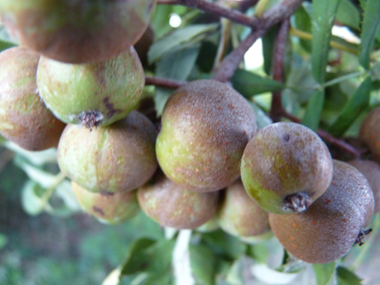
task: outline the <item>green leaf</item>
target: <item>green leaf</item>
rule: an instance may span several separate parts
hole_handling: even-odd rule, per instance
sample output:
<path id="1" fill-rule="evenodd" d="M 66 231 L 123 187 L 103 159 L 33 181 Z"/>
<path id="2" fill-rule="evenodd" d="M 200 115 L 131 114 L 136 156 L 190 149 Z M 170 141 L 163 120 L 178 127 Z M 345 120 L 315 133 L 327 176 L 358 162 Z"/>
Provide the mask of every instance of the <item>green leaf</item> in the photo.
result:
<path id="1" fill-rule="evenodd" d="M 336 16 L 336 20 L 345 25 L 356 29 L 359 30 L 360 26 L 360 15 L 359 11 L 353 3 L 349 0 L 340 0 Z"/>
<path id="2" fill-rule="evenodd" d="M 317 285 L 324 285 L 328 284 L 331 279 L 334 275 L 335 272 L 336 262 L 330 262 L 332 263 L 322 264 L 313 264 L 313 268 L 316 276 L 317 281 Z"/>
<path id="3" fill-rule="evenodd" d="M 216 30 L 218 26 L 217 24 L 198 24 L 200 25 L 185 26 L 187 27 L 177 29 L 168 35 L 160 39 L 153 44 L 150 49 L 148 55 L 150 63 L 156 62 L 160 58 L 166 53 L 167 53 L 180 45 L 184 43 L 189 42 L 198 36 L 203 35 L 204 38 L 206 33 L 207 34 Z M 199 41 L 202 39 L 200 38 L 197 40 Z"/>
<path id="4" fill-rule="evenodd" d="M 165 105 L 168 99 L 172 93 L 173 91 L 172 89 L 158 88 L 156 88 L 156 92 L 154 98 L 156 114 L 157 114 L 157 118 L 161 116 Z"/>
<path id="5" fill-rule="evenodd" d="M 212 285 L 215 284 L 216 257 L 212 251 L 207 247 L 203 245 L 197 244 L 199 245 L 190 245 L 190 257 L 191 269 L 194 276 L 197 282 L 196 284 Z"/>
<path id="6" fill-rule="evenodd" d="M 243 285 L 245 284 L 243 276 L 244 265 L 243 262 L 243 255 L 242 257 L 234 261 L 231 266 L 226 276 L 226 282 L 229 284 L 239 285 Z"/>
<path id="7" fill-rule="evenodd" d="M 331 31 L 337 10 L 339 0 L 314 0 L 312 8 L 312 37 L 313 35 L 312 44 L 312 71 L 313 75 L 317 82 L 323 83 L 325 79 L 326 68 L 328 60 L 328 55 L 331 35 Z"/>
<path id="8" fill-rule="evenodd" d="M 380 0 L 367 0 L 365 5 L 363 22 L 362 26 L 362 30 L 360 47 L 359 62 L 365 69 L 369 69 L 370 65 L 370 53 L 373 47 L 377 29 L 379 28 L 380 22 Z"/>
<path id="9" fill-rule="evenodd" d="M 324 95 L 325 95 L 323 90 L 317 90 L 312 96 L 307 105 L 304 117 L 303 116 L 302 124 L 303 124 L 308 127 L 315 131 L 318 129 L 321 114 L 323 106 L 324 100 Z"/>
<path id="10" fill-rule="evenodd" d="M 169 22 L 170 14 L 173 13 L 173 5 L 156 5 L 155 11 L 153 14 L 151 21 L 151 25 L 154 31 L 155 37 L 157 39 L 161 37 L 172 29 L 172 28 L 169 24 Z"/>
<path id="11" fill-rule="evenodd" d="M 338 285 L 360 285 L 362 280 L 358 277 L 351 271 L 343 267 L 339 266 L 336 268 Z"/>
<path id="12" fill-rule="evenodd" d="M 6 235 L 2 234 L 0 234 L 0 250 L 5 247 L 8 242 L 8 239 Z"/>
<path id="13" fill-rule="evenodd" d="M 235 73 L 231 81 L 232 81 L 233 86 L 239 93 L 248 98 L 249 98 L 255 95 L 267 92 L 272 92 L 280 90 L 285 87 L 283 84 L 277 81 L 271 79 L 267 77 L 263 77 L 257 74 L 244 70 L 239 69 Z"/>
<path id="14" fill-rule="evenodd" d="M 306 10 L 307 9 L 303 6 L 302 6 L 298 9 L 297 9 L 294 15 L 295 17 L 295 22 L 296 28 L 300 30 L 309 33 L 313 32 L 312 31 L 312 27 L 310 15 Z M 300 43 L 305 50 L 309 52 L 312 50 L 312 45 L 310 40 L 308 40 L 300 39 Z"/>
<path id="15" fill-rule="evenodd" d="M 274 44 L 276 36 L 278 32 L 278 26 L 275 26 L 275 27 L 271 29 L 264 35 L 263 34 L 262 40 L 264 64 L 264 70 L 267 75 L 271 75 L 272 65 L 272 61 L 274 48 Z"/>
<path id="16" fill-rule="evenodd" d="M 370 98 L 370 94 L 372 86 L 371 78 L 367 77 L 360 85 L 345 106 L 334 123 L 333 123 L 329 129 L 330 133 L 336 136 L 342 136 L 345 132 L 351 125 L 356 119 L 362 111 L 368 107 Z"/>
<path id="17" fill-rule="evenodd" d="M 205 242 L 213 252 L 223 257 L 233 260 L 238 258 L 245 252 L 246 248 L 245 244 L 235 237 L 230 235 L 219 229 L 219 230 L 208 233 L 203 233 L 202 237 Z"/>
<path id="18" fill-rule="evenodd" d="M 249 246 L 247 252 L 248 256 L 252 257 L 256 262 L 266 264 L 269 256 L 268 250 L 265 245 L 265 243 L 261 243 L 257 244 Z"/>
<path id="19" fill-rule="evenodd" d="M 272 119 L 260 108 L 254 103 L 249 101 L 248 101 L 255 113 L 256 118 L 256 122 L 259 129 L 263 128 L 273 123 Z"/>

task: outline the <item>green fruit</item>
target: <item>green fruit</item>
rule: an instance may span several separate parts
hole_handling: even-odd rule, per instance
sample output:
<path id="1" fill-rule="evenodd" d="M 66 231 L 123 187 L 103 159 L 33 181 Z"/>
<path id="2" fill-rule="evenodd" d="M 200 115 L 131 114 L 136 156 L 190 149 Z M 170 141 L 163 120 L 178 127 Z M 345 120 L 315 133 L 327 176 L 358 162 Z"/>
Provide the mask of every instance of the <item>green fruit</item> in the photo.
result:
<path id="1" fill-rule="evenodd" d="M 356 159 L 358 160 L 349 161 L 348 163 L 353 166 L 357 169 L 365 176 L 369 183 L 371 187 L 374 194 L 375 204 L 374 214 L 380 212 L 380 167 L 376 162 L 367 160 L 362 160 Z"/>
<path id="2" fill-rule="evenodd" d="M 109 224 L 116 224 L 131 218 L 135 216 L 140 210 L 137 199 L 136 191 L 122 191 L 115 193 L 106 192 L 96 193 L 91 192 L 80 186 L 76 183 L 72 181 L 72 189 L 83 211 L 95 217 L 101 222 Z"/>
<path id="3" fill-rule="evenodd" d="M 328 149 L 322 140 L 310 129 L 300 124 L 280 122 L 268 126 L 260 130 L 257 133 L 248 144 L 244 151 L 241 167 L 241 175 L 242 181 L 247 192 L 265 211 L 280 214 L 298 212 L 304 211 L 308 207 L 319 197 L 325 192 L 331 181 L 333 169 L 332 159 Z"/>
<path id="4" fill-rule="evenodd" d="M 359 136 L 362 141 L 369 149 L 372 154 L 376 160 L 380 161 L 380 132 L 378 131 L 380 123 L 380 107 L 378 107 L 371 111 L 363 121 L 361 125 L 360 132 Z"/>
<path id="5" fill-rule="evenodd" d="M 25 149 L 33 151 L 42 150 L 57 146 L 61 134 L 65 126 L 64 124 L 54 117 L 52 113 L 46 108 L 38 93 L 36 82 L 36 73 L 38 61 L 40 56 L 36 53 L 20 47 L 14 47 L 0 53 L 0 133 L 7 139 L 15 143 Z"/>
<path id="6" fill-rule="evenodd" d="M 82 63 L 106 60 L 116 56 L 125 51 L 139 39 L 147 27 L 156 4 L 156 0 L 129 0 L 111 1 L 101 0 L 93 1 L 87 0 L 65 1 L 37 0 L 1 0 L 0 5 L 1 20 L 15 39 L 19 41 L 21 45 L 38 52 L 47 57 L 63 62 Z"/>
<path id="7" fill-rule="evenodd" d="M 334 172 L 332 181 L 330 185 L 323 195 L 319 198 L 305 211 L 301 213 L 287 215 L 269 214 L 270 225 L 274 234 L 287 251 L 297 258 L 310 263 L 328 263 L 340 258 L 346 254 L 351 248 L 354 243 L 362 244 L 364 235 L 369 232 L 363 229 L 369 224 L 373 213 L 374 203 L 373 195 L 371 188 L 366 179 L 357 169 L 346 163 L 338 161 L 334 161 Z"/>
<path id="8" fill-rule="evenodd" d="M 219 197 L 219 192 L 201 193 L 190 190 L 185 186 L 181 186 L 174 183 L 161 173 L 158 173 L 153 181 L 143 186 L 138 189 L 138 200 L 141 208 L 145 214 L 163 226 L 181 229 L 194 229 L 202 225 L 212 218 L 217 209 Z"/>
<path id="9" fill-rule="evenodd" d="M 159 163 L 165 174 L 177 184 L 198 188 L 198 191 L 213 191 L 225 188 L 240 177 L 240 161 L 245 146 L 255 133 L 257 129 L 255 117 L 253 110 L 246 100 L 238 93 L 226 84 L 212 80 L 198 80 L 186 84 L 177 89 L 171 96 L 165 106 L 162 117 L 162 129 L 157 139 L 156 150 Z"/>
<path id="10" fill-rule="evenodd" d="M 37 84 L 41 95 L 47 107 L 61 120 L 67 123 L 73 124 L 77 124 L 81 123 L 90 128 L 97 126 L 105 126 L 123 118 L 132 110 L 136 108 L 140 100 L 144 85 L 144 73 L 139 59 L 133 47 L 116 57 L 106 61 L 96 63 L 80 64 L 71 64 L 63 63 L 43 57 L 40 59 L 37 72 Z"/>
<path id="11" fill-rule="evenodd" d="M 260 236 L 264 234 L 270 230 L 268 218 L 268 213 L 263 210 L 249 197 L 240 181 L 238 181 L 226 189 L 218 213 L 220 227 L 229 234 L 241 237 Z"/>
<path id="12" fill-rule="evenodd" d="M 66 176 L 91 192 L 108 192 L 131 191 L 142 185 L 149 180 L 156 170 L 157 166 L 154 147 L 156 135 L 155 129 L 152 123 L 143 115 L 133 110 L 126 118 L 115 123 L 107 127 L 99 127 L 91 131 L 80 125 L 68 125 L 65 129 L 61 137 L 58 147 L 58 163 L 61 170 Z"/>

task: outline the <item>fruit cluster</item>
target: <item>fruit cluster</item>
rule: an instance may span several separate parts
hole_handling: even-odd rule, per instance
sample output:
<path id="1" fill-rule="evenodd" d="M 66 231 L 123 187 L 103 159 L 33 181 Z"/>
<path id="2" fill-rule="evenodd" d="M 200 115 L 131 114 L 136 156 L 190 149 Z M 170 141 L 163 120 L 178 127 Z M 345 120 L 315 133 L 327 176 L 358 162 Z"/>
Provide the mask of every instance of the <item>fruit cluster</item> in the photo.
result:
<path id="1" fill-rule="evenodd" d="M 373 213 L 380 210 L 380 203 L 375 203 L 380 197 L 380 168 L 376 163 L 367 161 L 354 161 L 350 164 L 332 159 L 328 148 L 315 132 L 300 124 L 285 122 L 274 123 L 257 131 L 255 112 L 247 101 L 234 89 L 223 83 L 212 80 L 195 80 L 176 89 L 167 101 L 161 119 L 161 128 L 159 133 L 154 124 L 138 110 L 144 86 L 144 71 L 140 60 L 133 46 L 146 29 L 155 4 L 154 0 L 94 2 L 66 1 L 57 6 L 46 0 L 1 1 L 0 12 L 4 24 L 23 46 L 9 49 L 0 53 L 0 134 L 26 149 L 35 151 L 58 146 L 58 163 L 61 170 L 72 182 L 73 191 L 84 210 L 106 223 L 116 223 L 134 216 L 140 208 L 150 217 L 163 226 L 181 229 L 195 229 L 214 220 L 225 231 L 248 241 L 267 236 L 272 231 L 289 253 L 302 260 L 312 263 L 327 263 L 345 255 L 355 243 L 362 244 Z M 373 130 L 380 120 L 380 108 L 371 113 L 363 124 L 361 137 L 375 156 L 380 157 L 379 139 Z M 95 13 L 99 15 L 93 24 L 85 25 Z M 54 21 L 53 29 L 45 30 L 47 21 Z M 135 23 L 131 29 L 125 23 L 126 19 Z"/>

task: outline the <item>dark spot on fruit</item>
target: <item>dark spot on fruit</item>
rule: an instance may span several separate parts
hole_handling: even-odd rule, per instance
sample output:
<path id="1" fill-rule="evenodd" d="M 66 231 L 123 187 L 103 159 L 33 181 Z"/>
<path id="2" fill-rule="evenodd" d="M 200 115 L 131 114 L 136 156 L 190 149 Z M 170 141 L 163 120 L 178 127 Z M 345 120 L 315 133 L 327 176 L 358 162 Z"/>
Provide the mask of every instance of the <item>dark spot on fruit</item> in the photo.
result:
<path id="1" fill-rule="evenodd" d="M 290 135 L 289 134 L 285 134 L 283 137 L 284 141 L 288 142 L 290 139 Z"/>
<path id="2" fill-rule="evenodd" d="M 102 209 L 98 207 L 94 206 L 92 208 L 94 212 L 98 213 L 103 216 L 105 215 Z"/>
<path id="3" fill-rule="evenodd" d="M 110 197 L 114 195 L 116 193 L 106 191 L 102 191 L 99 193 L 103 196 Z"/>
<path id="4" fill-rule="evenodd" d="M 107 113 L 108 118 L 110 118 L 116 114 L 116 113 L 120 113 L 122 111 L 119 109 L 115 109 L 113 104 L 111 103 L 110 102 L 108 95 L 107 97 L 103 99 L 103 102 L 105 106 L 106 107 L 108 112 Z"/>

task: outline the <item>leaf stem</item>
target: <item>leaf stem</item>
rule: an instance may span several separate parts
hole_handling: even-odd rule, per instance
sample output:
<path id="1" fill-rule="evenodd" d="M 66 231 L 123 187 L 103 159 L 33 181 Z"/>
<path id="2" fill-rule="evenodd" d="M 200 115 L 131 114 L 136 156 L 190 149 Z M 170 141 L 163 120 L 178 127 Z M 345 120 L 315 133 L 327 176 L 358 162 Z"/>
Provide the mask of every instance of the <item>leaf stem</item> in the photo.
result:
<path id="1" fill-rule="evenodd" d="M 44 209 L 50 198 L 53 194 L 56 189 L 56 187 L 67 177 L 61 172 L 55 176 L 53 183 L 49 186 L 44 193 L 41 198 L 41 205 L 43 209 Z"/>
<path id="2" fill-rule="evenodd" d="M 167 88 L 171 89 L 175 89 L 186 83 L 187 82 L 170 79 L 168 79 L 153 77 L 145 77 L 145 85 L 153 85 L 159 87 Z"/>
<path id="3" fill-rule="evenodd" d="M 267 6 L 270 0 L 260 0 L 257 4 L 255 8 L 254 15 L 256 17 L 262 17 L 264 13 L 265 9 Z"/>

